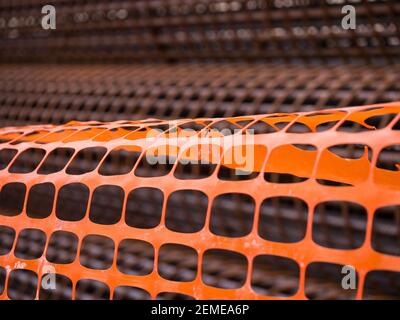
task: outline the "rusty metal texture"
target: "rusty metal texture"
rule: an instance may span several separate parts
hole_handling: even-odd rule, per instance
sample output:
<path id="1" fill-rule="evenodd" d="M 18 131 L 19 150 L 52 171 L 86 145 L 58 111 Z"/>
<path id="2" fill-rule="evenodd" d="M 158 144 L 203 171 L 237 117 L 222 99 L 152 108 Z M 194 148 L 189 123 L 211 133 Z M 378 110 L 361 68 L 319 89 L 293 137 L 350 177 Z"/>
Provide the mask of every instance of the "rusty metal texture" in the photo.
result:
<path id="1" fill-rule="evenodd" d="M 397 18 L 400 14 L 400 2 L 393 0 L 358 1 L 351 2 L 357 13 L 357 30 L 345 30 L 340 26 L 344 15 L 341 10 L 345 2 L 308 0 L 291 1 L 253 0 L 226 0 L 222 1 L 206 0 L 150 0 L 130 1 L 126 0 L 52 1 L 57 10 L 57 30 L 45 30 L 41 28 L 41 7 L 49 3 L 43 0 L 1 1 L 0 9 L 0 61 L 7 62 L 108 62 L 133 62 L 232 61 L 260 61 L 292 63 L 344 63 L 348 62 L 389 64 L 398 63 L 400 58 L 400 30 Z"/>
<path id="2" fill-rule="evenodd" d="M 331 107 L 343 107 L 387 102 L 400 100 L 400 66 L 356 66 L 352 65 L 334 66 L 298 66 L 258 64 L 208 64 L 148 65 L 4 65 L 0 67 L 0 126 L 48 123 L 62 124 L 72 120 L 86 121 L 90 120 L 107 121 L 153 118 L 165 119 L 207 117 L 223 117 L 280 112 L 290 112 L 319 110 Z"/>

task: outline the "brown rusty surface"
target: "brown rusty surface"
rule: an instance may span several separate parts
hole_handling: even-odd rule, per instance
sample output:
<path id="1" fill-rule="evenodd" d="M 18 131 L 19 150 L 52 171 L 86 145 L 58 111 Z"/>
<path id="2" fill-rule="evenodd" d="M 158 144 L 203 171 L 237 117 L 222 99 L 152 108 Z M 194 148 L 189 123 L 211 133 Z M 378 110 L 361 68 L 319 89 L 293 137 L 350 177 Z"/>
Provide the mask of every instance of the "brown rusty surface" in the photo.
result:
<path id="1" fill-rule="evenodd" d="M 72 120 L 89 121 L 87 120 L 110 121 L 122 119 L 135 119 L 156 118 L 163 119 L 209 117 L 222 117 L 279 112 L 292 112 L 370 104 L 400 100 L 400 70 L 398 66 L 374 67 L 345 65 L 341 66 L 312 67 L 262 64 L 202 64 L 152 65 L 20 65 L 0 65 L 0 126 L 46 123 L 61 124 Z"/>
<path id="2" fill-rule="evenodd" d="M 399 62 L 400 54 L 400 30 L 397 18 L 400 13 L 400 2 L 393 0 L 352 2 L 357 14 L 357 30 L 345 30 L 341 27 L 343 2 L 304 0 L 294 1 L 254 0 L 146 0 L 132 1 L 126 0 L 52 1 L 57 10 L 57 30 L 42 30 L 40 23 L 41 16 L 40 7 L 49 3 L 44 0 L 3 1 L 0 5 L 0 61 L 11 62 L 25 61 L 50 62 L 130 62 L 134 61 L 161 62 L 206 61 L 257 61 L 303 63 L 350 62 L 388 64 Z"/>

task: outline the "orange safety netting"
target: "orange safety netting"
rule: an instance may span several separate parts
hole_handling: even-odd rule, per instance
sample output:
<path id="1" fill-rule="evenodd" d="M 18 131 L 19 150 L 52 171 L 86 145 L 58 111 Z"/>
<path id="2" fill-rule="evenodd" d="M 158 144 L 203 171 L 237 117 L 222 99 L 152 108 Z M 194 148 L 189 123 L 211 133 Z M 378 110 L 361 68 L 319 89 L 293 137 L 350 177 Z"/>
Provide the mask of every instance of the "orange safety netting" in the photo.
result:
<path id="1" fill-rule="evenodd" d="M 19 266 L 34 273 L 32 298 L 39 298 L 40 286 L 39 281 L 50 265 L 54 267 L 56 273 L 70 279 L 72 298 L 76 298 L 77 284 L 84 279 L 96 280 L 107 287 L 105 298 L 112 298 L 117 287 L 130 286 L 143 289 L 153 298 L 163 291 L 188 295 L 197 299 L 257 299 L 280 298 L 284 296 L 265 294 L 254 286 L 256 265 L 269 257 L 283 257 L 293 278 L 295 289 L 284 298 L 302 299 L 307 297 L 305 290 L 307 267 L 316 262 L 353 266 L 359 275 L 354 298 L 363 297 L 366 274 L 375 270 L 400 271 L 400 259 L 397 253 L 380 252 L 371 245 L 374 214 L 378 209 L 399 204 L 400 188 L 399 155 L 400 133 L 399 129 L 400 103 L 303 113 L 260 115 L 234 118 L 181 120 L 172 122 L 155 120 L 135 121 L 69 123 L 63 126 L 31 126 L 0 129 L 0 180 L 2 189 L 0 195 L 0 225 L 12 234 L 10 243 L 0 245 L 0 265 L 5 273 L 0 298 L 10 299 L 11 275 Z M 354 204 L 365 210 L 356 227 L 362 239 L 350 245 L 329 245 L 313 236 L 314 213 L 320 204 L 333 201 Z M 281 197 L 300 199 L 305 207 L 304 230 L 299 236 L 288 235 L 288 240 L 281 240 L 261 230 L 261 211 L 267 200 Z M 159 273 L 160 250 L 167 244 L 181 245 L 194 252 L 195 261 L 191 276 L 177 281 Z M 213 283 L 204 272 L 209 254 L 215 248 L 238 257 L 235 276 L 240 278 L 241 285 L 225 286 Z M 127 216 L 141 211 L 140 203 L 130 204 L 130 195 L 141 187 L 161 195 L 160 216 L 150 223 L 147 218 L 140 223 L 130 223 Z M 246 206 L 251 207 L 249 216 L 237 226 L 225 228 L 224 224 L 229 224 L 229 209 L 223 219 L 213 205 L 226 194 L 246 196 Z M 141 241 L 139 246 L 150 246 L 150 265 L 147 272 L 125 272 L 122 253 L 127 240 Z M 69 261 L 48 259 L 53 233 L 64 231 L 77 238 L 75 253 Z M 93 250 L 87 242 L 90 235 L 104 236 L 109 244 L 104 249 L 112 252 L 106 263 L 94 267 L 82 259 L 82 251 Z M 184 189 L 201 196 L 188 212 L 179 213 L 179 206 L 168 208 L 170 199 Z M 19 248 L 18 240 L 26 229 L 35 229 L 44 232 L 44 238 Z M 235 136 L 244 136 L 245 130 L 254 129 L 251 142 L 234 138 L 216 129 L 236 128 Z M 167 157 L 167 164 L 145 163 L 148 153 Z M 116 208 L 108 217 L 102 208 L 117 200 Z M 250 167 L 228 156 L 236 152 L 241 155 L 241 160 L 249 160 Z M 100 197 L 104 186 L 111 189 L 111 198 Z M 390 118 L 382 127 L 375 125 L 383 117 Z M 201 164 L 178 161 L 183 160 L 204 160 Z M 180 213 L 179 224 L 170 221 Z M 38 199 L 36 190 L 47 189 Z M 72 194 L 80 201 L 68 199 Z M 229 268 L 220 263 L 216 268 Z M 239 176 L 241 170 L 248 174 Z M 30 254 L 33 246 L 37 252 Z"/>

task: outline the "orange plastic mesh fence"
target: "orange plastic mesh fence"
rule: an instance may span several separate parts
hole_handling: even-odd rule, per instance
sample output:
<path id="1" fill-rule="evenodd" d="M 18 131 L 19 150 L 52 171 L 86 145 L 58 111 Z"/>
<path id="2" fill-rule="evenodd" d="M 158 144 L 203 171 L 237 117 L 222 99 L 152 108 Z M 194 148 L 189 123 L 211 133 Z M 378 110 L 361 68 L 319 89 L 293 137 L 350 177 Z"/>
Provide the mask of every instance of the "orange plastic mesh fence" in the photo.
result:
<path id="1" fill-rule="evenodd" d="M 192 298 L 198 299 L 341 298 L 398 297 L 400 278 L 400 201 L 400 103 L 291 114 L 274 114 L 218 119 L 122 121 L 108 123 L 92 122 L 71 122 L 62 126 L 32 126 L 0 129 L 0 299 L 74 299 L 97 298 L 101 299 Z M 356 290 L 344 290 L 341 286 L 343 265 L 354 266 L 358 278 Z M 52 269 L 56 274 L 57 291 L 50 291 L 40 279 Z M 150 163 L 147 156 L 151 153 L 168 159 L 167 163 Z M 245 137 L 248 129 L 254 130 L 251 143 L 233 137 Z M 251 166 L 228 157 L 237 151 Z M 240 130 L 229 134 L 216 130 L 227 128 Z M 208 139 L 198 140 L 206 131 Z M 334 289 L 328 290 L 327 278 Z"/>

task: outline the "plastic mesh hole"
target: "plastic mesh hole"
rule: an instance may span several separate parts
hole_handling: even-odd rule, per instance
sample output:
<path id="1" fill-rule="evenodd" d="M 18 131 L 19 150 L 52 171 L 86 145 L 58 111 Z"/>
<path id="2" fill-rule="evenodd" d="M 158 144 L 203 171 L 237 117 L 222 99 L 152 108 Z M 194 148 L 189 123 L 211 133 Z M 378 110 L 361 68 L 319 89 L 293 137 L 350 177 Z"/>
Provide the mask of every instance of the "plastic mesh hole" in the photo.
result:
<path id="1" fill-rule="evenodd" d="M 399 170 L 400 162 L 400 144 L 396 144 L 383 148 L 380 153 L 376 164 L 377 167 L 383 169 L 397 172 Z"/>
<path id="2" fill-rule="evenodd" d="M 211 145 L 200 144 L 189 148 L 183 153 L 183 157 L 179 159 L 174 175 L 177 178 L 182 180 L 195 179 L 202 179 L 210 177 L 214 172 L 216 167 L 216 163 L 219 159 L 221 151 L 220 147 L 216 145 Z"/>
<path id="3" fill-rule="evenodd" d="M 40 285 L 39 298 L 41 300 L 72 300 L 72 281 L 67 277 L 63 275 L 59 274 L 47 274 L 46 277 L 42 277 Z M 55 288 L 51 287 L 48 283 L 55 280 Z"/>
<path id="4" fill-rule="evenodd" d="M 261 170 L 267 151 L 266 147 L 262 145 L 242 144 L 229 149 L 225 152 L 218 174 L 219 179 L 227 181 L 237 181 L 250 180 L 256 178 Z"/>
<path id="5" fill-rule="evenodd" d="M 288 258 L 269 255 L 259 255 L 254 258 L 251 283 L 252 288 L 256 293 L 267 296 L 286 297 L 293 296 L 297 291 L 299 287 L 299 283 L 300 269 L 297 263 L 293 260 Z"/>
<path id="6" fill-rule="evenodd" d="M 328 148 L 329 151 L 342 158 L 347 159 L 359 159 L 366 155 L 370 161 L 372 157 L 372 151 L 370 147 L 366 145 L 362 144 L 342 144 L 338 145 L 335 145 Z"/>
<path id="7" fill-rule="evenodd" d="M 24 229 L 19 233 L 14 254 L 18 258 L 30 260 L 33 259 L 37 259 L 42 256 L 45 247 L 46 241 L 46 234 L 42 231 L 38 229 Z"/>
<path id="8" fill-rule="evenodd" d="M 12 270 L 9 275 L 8 285 L 7 292 L 8 297 L 13 300 L 31 300 L 35 299 L 36 295 L 37 285 L 38 279 L 36 273 L 30 270 L 16 269 L 18 270 Z"/>
<path id="9" fill-rule="evenodd" d="M 326 131 L 334 127 L 338 122 L 339 121 L 329 121 L 322 123 L 318 125 L 317 124 L 316 130 L 317 132 L 321 132 Z"/>
<path id="10" fill-rule="evenodd" d="M 365 121 L 365 123 L 376 128 L 377 129 L 382 129 L 388 126 L 388 125 L 394 118 L 397 114 L 393 113 L 389 113 L 389 114 L 376 115 L 368 118 Z"/>
<path id="11" fill-rule="evenodd" d="M 71 263 L 75 260 L 77 252 L 78 242 L 78 237 L 74 234 L 70 232 L 62 231 L 57 231 L 51 234 L 46 254 L 46 259 L 50 262 L 60 264 L 66 264 Z"/>
<path id="12" fill-rule="evenodd" d="M 2 170 L 6 168 L 12 160 L 17 153 L 17 151 L 16 149 L 12 149 L 7 148 L 0 150 L 0 170 Z"/>
<path id="13" fill-rule="evenodd" d="M 372 232 L 371 244 L 374 250 L 383 253 L 398 256 L 400 256 L 400 204 L 395 206 L 389 206 L 378 208 L 375 212 L 373 221 Z"/>
<path id="14" fill-rule="evenodd" d="M 223 135 L 226 136 L 234 134 L 240 131 L 241 127 L 230 121 L 224 120 L 220 120 L 215 123 L 211 124 L 208 128 L 209 130 L 213 130 L 218 131 Z"/>
<path id="15" fill-rule="evenodd" d="M 176 244 L 165 244 L 160 247 L 159 251 L 158 264 L 158 272 L 160 276 L 168 280 L 177 281 L 191 281 L 196 278 L 197 270 L 197 252 L 192 248 L 184 245 Z"/>
<path id="16" fill-rule="evenodd" d="M 344 265 L 320 262 L 315 262 L 307 265 L 305 280 L 305 293 L 307 297 L 312 300 L 318 299 L 319 300 L 351 300 L 355 298 L 358 289 L 351 289 L 353 288 L 344 289 L 342 286 L 342 280 L 346 273 L 342 273 Z M 355 282 L 356 285 L 358 282 L 358 275 Z"/>
<path id="17" fill-rule="evenodd" d="M 114 254 L 114 243 L 112 239 L 104 236 L 98 235 L 88 235 L 83 239 L 80 254 L 80 264 L 88 268 L 99 270 L 105 270 L 111 267 L 113 262 Z"/>
<path id="18" fill-rule="evenodd" d="M 275 125 L 278 129 L 282 130 L 286 128 L 290 122 L 288 121 L 279 121 L 281 122 L 276 122 Z"/>
<path id="19" fill-rule="evenodd" d="M 89 190 L 87 186 L 81 183 L 73 183 L 62 186 L 58 194 L 56 209 L 56 214 L 59 219 L 69 221 L 77 221 L 82 219 L 85 215 L 87 207 L 89 194 Z"/>
<path id="20" fill-rule="evenodd" d="M 122 188 L 118 186 L 112 185 L 104 185 L 96 188 L 93 193 L 91 202 L 90 211 L 89 217 L 92 222 L 100 224 L 109 225 L 117 223 L 120 219 L 123 205 L 124 197 L 124 192 Z"/>
<path id="21" fill-rule="evenodd" d="M 317 182 L 322 185 L 333 187 L 350 187 L 354 185 L 342 182 L 335 181 L 327 179 L 316 179 Z"/>
<path id="22" fill-rule="evenodd" d="M 288 128 L 287 132 L 290 133 L 311 133 L 312 131 L 309 127 L 304 124 L 299 122 L 295 122 Z"/>
<path id="23" fill-rule="evenodd" d="M 350 132 L 355 133 L 364 132 L 368 131 L 375 130 L 374 128 L 369 128 L 360 123 L 349 120 L 345 120 L 337 129 L 337 131 L 344 132 Z"/>
<path id="24" fill-rule="evenodd" d="M 234 251 L 219 249 L 209 249 L 204 253 L 202 261 L 202 281 L 206 284 L 213 287 L 228 289 L 236 289 L 242 287 L 244 284 L 246 279 L 247 265 L 247 261 L 246 257 L 239 253 Z"/>
<path id="25" fill-rule="evenodd" d="M 77 282 L 76 287 L 76 300 L 109 300 L 110 296 L 110 290 L 108 286 L 104 283 L 100 281 L 91 279 L 82 279 Z"/>
<path id="26" fill-rule="evenodd" d="M 400 120 L 398 120 L 394 125 L 392 128 L 392 130 L 396 130 L 396 131 L 400 130 Z"/>
<path id="27" fill-rule="evenodd" d="M 345 201 L 329 201 L 318 204 L 315 209 L 313 220 L 313 227 L 312 236 L 314 241 L 320 245 L 326 247 L 340 249 L 355 249 L 360 247 L 364 243 L 366 230 L 367 218 L 367 214 L 366 209 L 359 204 Z"/>
<path id="28" fill-rule="evenodd" d="M 139 228 L 153 228 L 159 224 L 160 222 L 163 205 L 164 196 L 162 192 L 158 189 L 154 188 L 138 188 L 133 190 L 129 193 L 126 206 L 125 219 L 126 224 L 132 227 Z"/>
<path id="29" fill-rule="evenodd" d="M 171 170 L 176 160 L 178 153 L 176 149 L 171 146 L 160 146 L 156 148 L 151 148 L 146 151 L 144 155 L 141 159 L 135 171 L 135 175 L 139 177 L 158 177 L 167 175 Z"/>
<path id="30" fill-rule="evenodd" d="M 53 209 L 54 198 L 55 192 L 55 186 L 51 183 L 43 183 L 39 184 L 33 185 L 29 191 L 26 212 L 29 217 L 33 218 L 42 219 L 48 217 L 51 213 Z"/>
<path id="31" fill-rule="evenodd" d="M 204 226 L 208 202 L 207 195 L 200 191 L 190 190 L 182 190 L 171 193 L 167 201 L 166 216 L 166 221 L 165 223 L 167 228 L 173 231 L 187 233 L 192 233 L 200 231 Z"/>
<path id="32" fill-rule="evenodd" d="M 235 193 L 228 194 L 223 194 L 216 197 L 213 202 L 211 212 L 210 225 L 210 229 L 214 234 L 229 237 L 242 237 L 247 235 L 251 232 L 253 224 L 255 206 L 255 202 L 253 198 L 247 194 Z"/>
<path id="33" fill-rule="evenodd" d="M 0 265 L 0 295 L 4 292 L 5 286 L 6 274 L 6 270 L 2 267 Z"/>
<path id="34" fill-rule="evenodd" d="M 218 179 L 228 181 L 237 181 L 250 180 L 254 179 L 258 176 L 258 172 L 245 171 L 233 169 L 226 166 L 221 166 L 218 172 Z"/>
<path id="35" fill-rule="evenodd" d="M 22 211 L 24 204 L 25 198 L 26 188 L 25 184 L 16 182 L 14 183 L 9 183 L 3 186 L 0 192 L 0 215 L 10 216 L 14 216 L 19 215 Z"/>
<path id="36" fill-rule="evenodd" d="M 16 247 L 14 253 L 16 257 L 23 259 L 31 260 L 32 259 L 36 259 L 42 256 L 46 242 L 46 235 L 43 231 L 36 229 L 24 229 L 19 233 Z"/>
<path id="37" fill-rule="evenodd" d="M 267 134 L 277 132 L 278 130 L 273 127 L 265 122 L 261 120 L 256 122 L 247 128 L 246 127 L 246 131 L 249 133 L 256 134 Z"/>
<path id="38" fill-rule="evenodd" d="M 125 274 L 143 276 L 149 274 L 153 271 L 154 263 L 154 250 L 153 246 L 149 243 L 141 240 L 131 239 L 126 239 L 120 242 L 118 249 L 117 264 L 118 270 Z"/>
<path id="39" fill-rule="evenodd" d="M 0 255 L 4 255 L 9 253 L 11 251 L 15 238 L 16 232 L 12 228 L 7 226 L 1 225 L 0 228 Z"/>
<path id="40" fill-rule="evenodd" d="M 363 295 L 363 299 L 370 300 L 400 300 L 400 272 L 391 271 L 385 270 L 375 270 L 368 272 L 365 278 Z"/>
<path id="41" fill-rule="evenodd" d="M 178 126 L 181 129 L 186 131 L 187 132 L 195 134 L 199 133 L 201 130 L 205 128 L 205 126 L 209 124 L 209 121 L 204 122 L 194 121 L 188 121 L 190 122 L 183 123 Z"/>
<path id="42" fill-rule="evenodd" d="M 305 201 L 294 197 L 272 197 L 264 200 L 261 206 L 258 228 L 258 233 L 262 239 L 276 242 L 291 243 L 297 242 L 303 239 L 306 233 L 308 213 L 308 207 Z"/>

